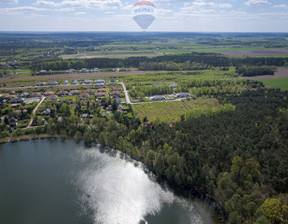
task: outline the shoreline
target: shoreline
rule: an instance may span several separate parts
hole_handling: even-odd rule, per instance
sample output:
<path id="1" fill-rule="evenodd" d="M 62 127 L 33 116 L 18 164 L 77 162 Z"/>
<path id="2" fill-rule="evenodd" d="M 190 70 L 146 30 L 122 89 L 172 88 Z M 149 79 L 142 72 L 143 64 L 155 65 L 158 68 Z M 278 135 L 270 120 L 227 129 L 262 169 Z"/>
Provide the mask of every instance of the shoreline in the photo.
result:
<path id="1" fill-rule="evenodd" d="M 225 223 L 226 217 L 224 210 L 218 204 L 216 200 L 215 200 L 209 195 L 201 191 L 198 186 L 192 186 L 194 185 L 184 187 L 176 186 L 170 183 L 165 179 L 161 179 L 157 176 L 153 170 L 148 169 L 143 161 L 135 159 L 128 154 L 118 149 L 113 149 L 121 153 L 124 153 L 126 157 L 127 156 L 132 160 L 139 162 L 141 162 L 149 172 L 151 172 L 155 175 L 157 183 L 161 185 L 163 184 L 167 184 L 170 189 L 173 190 L 174 194 L 180 195 L 188 199 L 190 195 L 191 196 L 192 196 L 194 200 L 199 200 L 205 203 L 209 206 L 214 209 L 216 214 L 217 214 L 217 220 L 221 223 Z M 76 140 L 67 136 L 52 135 L 48 135 L 46 134 L 44 135 L 40 135 L 28 136 L 26 135 L 20 136 L 16 138 L 4 139 L 0 139 L 0 144 L 20 142 L 23 141 L 37 140 L 54 139 L 61 139 L 65 140 L 70 139 L 76 142 Z M 94 144 L 100 144 L 96 142 L 89 146 L 90 147 Z M 108 147 L 104 146 L 104 152 L 107 148 Z M 85 143 L 83 140 L 79 142 Z"/>

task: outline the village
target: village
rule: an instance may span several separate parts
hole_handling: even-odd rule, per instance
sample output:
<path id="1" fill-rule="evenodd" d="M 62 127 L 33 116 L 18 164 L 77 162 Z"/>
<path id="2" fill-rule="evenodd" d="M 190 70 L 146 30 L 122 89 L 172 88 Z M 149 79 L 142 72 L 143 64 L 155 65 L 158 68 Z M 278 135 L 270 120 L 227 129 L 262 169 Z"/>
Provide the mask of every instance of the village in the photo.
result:
<path id="1" fill-rule="evenodd" d="M 163 95 L 157 95 L 146 97 L 146 101 L 132 101 L 123 82 L 120 82 L 111 76 L 106 83 L 106 79 L 88 80 L 88 79 L 80 81 L 76 80 L 72 81 L 65 80 L 60 86 L 56 81 L 40 82 L 36 83 L 37 91 L 23 91 L 19 90 L 10 92 L 6 94 L 0 94 L 1 116 L 1 124 L 6 125 L 10 127 L 9 132 L 13 132 L 17 128 L 29 128 L 44 125 L 50 117 L 57 118 L 60 123 L 62 118 L 60 111 L 63 105 L 69 108 L 69 113 L 64 115 L 69 115 L 73 114 L 81 119 L 84 123 L 86 119 L 90 119 L 94 117 L 103 117 L 108 119 L 110 113 L 115 111 L 132 116 L 131 104 L 149 103 L 157 101 L 162 101 L 181 100 L 192 96 L 187 92 L 175 93 L 169 96 Z M 63 89 L 54 90 L 53 86 L 70 87 L 70 89 Z M 170 84 L 169 88 L 176 88 L 177 84 Z M 152 87 L 151 84 L 146 87 Z M 47 87 L 42 90 L 41 87 Z"/>

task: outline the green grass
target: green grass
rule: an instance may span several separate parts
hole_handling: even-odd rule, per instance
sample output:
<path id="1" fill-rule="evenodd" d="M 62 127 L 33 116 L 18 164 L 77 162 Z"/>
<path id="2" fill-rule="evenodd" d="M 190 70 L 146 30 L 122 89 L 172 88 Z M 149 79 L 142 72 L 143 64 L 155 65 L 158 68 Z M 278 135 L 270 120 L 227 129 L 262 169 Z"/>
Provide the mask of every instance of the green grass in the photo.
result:
<path id="1" fill-rule="evenodd" d="M 233 110 L 234 108 L 231 104 L 222 105 L 218 105 L 217 99 L 211 98 L 199 98 L 196 100 L 186 100 L 170 102 L 161 102 L 145 103 L 136 105 L 132 105 L 133 110 L 136 116 L 143 120 L 144 117 L 147 117 L 149 121 L 156 122 L 154 121 L 165 122 L 176 122 L 180 120 L 181 115 L 186 115 L 184 116 L 194 118 L 204 114 L 211 114 L 219 112 L 225 110 Z"/>
<path id="2" fill-rule="evenodd" d="M 257 80 L 261 82 L 266 86 L 272 88 L 280 88 L 282 90 L 288 90 L 288 78 L 278 78 L 276 79 L 263 79 Z"/>

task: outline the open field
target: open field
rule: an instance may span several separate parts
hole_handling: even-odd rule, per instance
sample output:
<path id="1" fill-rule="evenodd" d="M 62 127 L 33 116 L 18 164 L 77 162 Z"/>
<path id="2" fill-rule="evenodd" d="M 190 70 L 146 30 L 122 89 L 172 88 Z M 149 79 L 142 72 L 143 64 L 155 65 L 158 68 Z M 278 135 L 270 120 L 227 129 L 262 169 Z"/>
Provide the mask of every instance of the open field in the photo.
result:
<path id="1" fill-rule="evenodd" d="M 241 56 L 245 55 L 254 56 L 287 56 L 288 54 L 288 49 L 268 49 L 252 50 L 254 49 L 248 50 L 244 50 L 240 48 L 238 49 L 230 49 L 224 50 L 222 49 L 218 51 L 219 50 L 208 51 L 206 52 L 225 54 L 223 55 L 236 56 Z"/>
<path id="2" fill-rule="evenodd" d="M 6 85 L 6 87 L 27 86 L 35 86 L 37 82 L 43 82 L 56 81 L 59 83 L 60 81 L 69 80 L 69 81 L 77 79 L 78 81 L 81 80 L 89 79 L 94 80 L 102 78 L 107 78 L 113 76 L 115 77 L 125 75 L 139 75 L 148 73 L 152 73 L 149 71 L 128 71 L 126 72 L 107 72 L 87 73 L 57 74 L 50 75 L 24 76 L 18 76 L 14 75 L 11 77 L 1 78 L 0 81 L 0 86 Z"/>
<path id="3" fill-rule="evenodd" d="M 282 90 L 288 90 L 288 78 L 280 78 L 276 79 L 260 79 L 259 81 L 263 83 L 265 86 L 273 88 L 280 88 Z"/>
<path id="4" fill-rule="evenodd" d="M 218 105 L 218 100 L 211 98 L 199 98 L 195 100 L 190 99 L 188 100 L 185 99 L 180 101 L 167 102 L 161 102 L 145 103 L 136 105 L 132 105 L 133 110 L 136 116 L 143 120 L 145 116 L 149 121 L 156 122 L 154 121 L 165 122 L 176 122 L 180 120 L 181 115 L 192 117 L 197 117 L 203 114 L 210 114 L 214 113 L 218 111 L 229 110 L 233 110 L 233 106 L 228 104 L 224 105 Z"/>
<path id="5" fill-rule="evenodd" d="M 265 79 L 273 79 L 284 78 L 288 78 L 288 68 L 278 68 L 274 75 L 269 75 L 259 76 L 247 77 L 244 78 L 252 80 Z"/>
<path id="6" fill-rule="evenodd" d="M 63 59 L 80 59 L 99 58 L 119 58 L 138 57 L 153 57 L 165 55 L 165 52 L 149 51 L 119 51 L 103 52 L 95 51 L 93 52 L 87 52 L 79 54 L 75 54 L 61 55 L 60 57 Z"/>

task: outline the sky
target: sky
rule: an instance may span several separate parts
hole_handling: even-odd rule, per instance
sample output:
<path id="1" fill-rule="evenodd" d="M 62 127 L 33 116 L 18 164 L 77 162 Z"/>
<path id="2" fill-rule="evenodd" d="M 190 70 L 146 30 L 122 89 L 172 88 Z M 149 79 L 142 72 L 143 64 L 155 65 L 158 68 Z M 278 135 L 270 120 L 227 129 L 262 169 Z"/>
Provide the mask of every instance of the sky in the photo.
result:
<path id="1" fill-rule="evenodd" d="M 146 32 L 152 32 L 156 31 L 165 32 L 269 32 L 288 32 L 288 0 L 189 0 L 151 0 L 156 7 L 153 13 L 156 18 L 154 22 L 147 28 Z M 0 31 L 123 31 L 142 32 L 141 28 L 137 25 L 133 19 L 133 5 L 138 1 L 128 0 L 0 0 Z"/>

